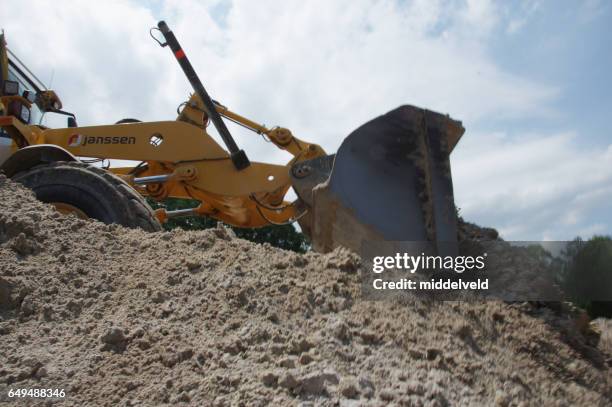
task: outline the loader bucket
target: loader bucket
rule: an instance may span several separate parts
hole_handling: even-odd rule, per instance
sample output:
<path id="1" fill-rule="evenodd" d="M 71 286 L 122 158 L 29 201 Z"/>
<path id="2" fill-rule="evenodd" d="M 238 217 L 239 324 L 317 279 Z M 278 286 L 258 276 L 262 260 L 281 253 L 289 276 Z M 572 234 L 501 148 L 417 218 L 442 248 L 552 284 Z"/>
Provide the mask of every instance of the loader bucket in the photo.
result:
<path id="1" fill-rule="evenodd" d="M 407 105 L 395 109 L 361 126 L 346 138 L 336 154 L 298 163 L 293 166 L 291 173 L 294 189 L 310 212 L 299 221 L 303 231 L 310 236 L 314 250 L 326 252 L 343 245 L 359 253 L 365 241 L 403 241 L 434 242 L 434 250 L 448 252 L 457 241 L 457 218 L 454 204 L 449 155 L 465 130 L 460 123 L 438 113 Z"/>

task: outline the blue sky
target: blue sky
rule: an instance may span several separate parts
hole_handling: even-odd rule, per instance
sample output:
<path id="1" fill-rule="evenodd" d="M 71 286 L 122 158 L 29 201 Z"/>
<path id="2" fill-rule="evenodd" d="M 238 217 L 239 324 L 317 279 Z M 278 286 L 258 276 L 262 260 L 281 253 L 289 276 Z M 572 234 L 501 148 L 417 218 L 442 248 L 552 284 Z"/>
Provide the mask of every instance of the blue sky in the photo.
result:
<path id="1" fill-rule="evenodd" d="M 564 132 L 574 132 L 575 141 L 567 146 L 567 151 L 575 147 L 575 157 L 560 154 L 549 158 L 569 161 L 584 159 L 588 151 L 608 149 L 612 141 L 612 126 L 609 118 L 612 111 L 612 90 L 610 74 L 612 70 L 612 29 L 609 23 L 612 19 L 612 4 L 604 1 L 550 1 L 512 2 L 504 13 L 510 22 L 506 26 L 498 25 L 487 40 L 487 50 L 493 61 L 508 72 L 557 89 L 557 94 L 541 108 L 551 110 L 550 115 L 526 115 L 522 118 L 503 120 L 496 118 L 484 118 L 473 123 L 472 131 L 487 132 L 503 131 L 508 135 L 507 143 L 521 143 L 526 134 L 540 139 Z M 547 228 L 544 223 L 552 224 L 561 220 L 564 215 L 562 208 L 567 206 L 567 213 L 573 214 L 572 201 L 582 196 L 571 189 L 555 197 L 556 202 L 546 202 L 560 208 L 547 213 L 546 207 L 531 209 L 542 213 L 532 230 L 518 233 L 540 238 L 557 239 L 569 239 L 573 234 L 587 236 L 597 233 L 612 234 L 612 215 L 610 209 L 609 192 L 610 178 L 598 186 L 609 191 L 601 192 L 600 204 L 589 204 L 575 223 L 571 222 L 565 227 Z M 504 223 L 498 212 L 494 211 L 479 214 L 485 223 Z M 513 21 L 517 21 L 518 27 L 515 31 L 511 29 Z M 558 167 L 569 167 L 571 163 L 565 164 L 557 162 Z M 533 213 L 525 213 L 525 218 L 533 218 Z M 538 230 L 545 230 L 544 235 L 538 236 Z M 521 218 L 512 216 L 512 223 Z M 576 172 L 580 171 L 581 166 L 576 166 Z M 579 182 L 581 175 L 575 174 Z M 580 193 L 585 196 L 588 190 Z"/>
<path id="2" fill-rule="evenodd" d="M 94 2 L 32 0 L 5 4 L 0 11 L 0 24 L 6 29 L 9 46 L 44 79 L 51 77 L 67 108 L 76 112 L 81 124 L 109 123 L 128 116 L 148 120 L 173 119 L 176 106 L 185 99 L 190 87 L 168 52 L 149 40 L 148 29 L 164 18 L 179 37 L 210 93 L 233 109 L 266 124 L 288 126 L 301 138 L 320 143 L 328 152 L 336 151 L 345 135 L 367 120 L 406 103 L 441 111 L 463 121 L 467 132 L 451 157 L 457 204 L 467 220 L 499 229 L 504 238 L 516 240 L 567 240 L 579 235 L 612 234 L 612 134 L 608 117 L 612 109 L 611 83 L 612 61 L 612 3 L 606 1 L 532 0 L 519 1 L 437 0 L 396 1 L 392 0 L 233 1 L 159 0 L 148 2 L 125 0 Z M 283 164 L 290 158 L 252 135 L 231 126 L 241 146 L 256 160 Z"/>
<path id="3" fill-rule="evenodd" d="M 541 120 L 525 123 L 513 123 L 516 130 L 548 129 L 578 128 L 584 131 L 584 143 L 595 145 L 609 142 L 611 126 L 606 118 L 612 111 L 611 77 L 612 63 L 612 4 L 604 1 L 591 1 L 550 0 L 534 3 L 538 6 L 526 14 L 524 24 L 516 33 L 510 33 L 502 28 L 498 29 L 489 44 L 490 53 L 496 61 L 510 71 L 559 88 L 560 92 L 552 106 L 558 110 L 559 117 L 555 120 Z M 515 15 L 526 7 L 515 4 L 510 13 Z"/>

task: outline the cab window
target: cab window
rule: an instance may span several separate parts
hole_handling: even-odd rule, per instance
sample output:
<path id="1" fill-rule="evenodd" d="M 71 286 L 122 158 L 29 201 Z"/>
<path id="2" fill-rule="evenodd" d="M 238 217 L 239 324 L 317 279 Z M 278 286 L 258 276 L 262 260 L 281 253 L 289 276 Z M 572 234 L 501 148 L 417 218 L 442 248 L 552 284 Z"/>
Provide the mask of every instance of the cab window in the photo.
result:
<path id="1" fill-rule="evenodd" d="M 19 94 L 21 95 L 26 90 L 30 90 L 34 92 L 35 90 L 31 88 L 30 81 L 26 78 L 21 75 L 17 72 L 9 65 L 8 78 L 10 80 L 19 82 Z M 40 124 L 43 114 L 34 102 L 31 106 L 30 120 L 29 124 Z"/>

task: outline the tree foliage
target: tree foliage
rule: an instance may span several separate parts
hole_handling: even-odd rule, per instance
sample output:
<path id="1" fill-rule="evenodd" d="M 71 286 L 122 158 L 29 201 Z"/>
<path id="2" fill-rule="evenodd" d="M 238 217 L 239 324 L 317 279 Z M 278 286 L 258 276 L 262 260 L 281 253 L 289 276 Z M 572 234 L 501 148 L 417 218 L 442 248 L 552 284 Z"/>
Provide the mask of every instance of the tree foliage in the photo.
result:
<path id="1" fill-rule="evenodd" d="M 612 301 L 605 301 L 612 299 L 612 238 L 608 236 L 596 236 L 587 241 L 577 238 L 569 243 L 563 254 L 563 260 L 560 266 L 560 281 L 565 292 L 574 303 L 586 309 L 590 316 L 594 318 L 599 316 L 612 317 Z"/>
<path id="2" fill-rule="evenodd" d="M 297 231 L 293 225 L 289 224 L 280 226 L 272 225 L 260 228 L 242 228 L 232 227 L 237 236 L 244 239 L 259 243 L 268 243 L 276 247 L 303 253 L 309 249 L 309 244 L 305 235 Z M 178 227 L 187 230 L 200 230 L 215 227 L 218 221 L 212 218 L 199 216 L 186 216 L 171 219 L 163 225 L 166 230 L 170 230 Z M 169 198 L 160 203 L 149 199 L 149 203 L 154 209 L 163 208 L 169 211 L 197 207 L 198 201 L 185 199 Z"/>

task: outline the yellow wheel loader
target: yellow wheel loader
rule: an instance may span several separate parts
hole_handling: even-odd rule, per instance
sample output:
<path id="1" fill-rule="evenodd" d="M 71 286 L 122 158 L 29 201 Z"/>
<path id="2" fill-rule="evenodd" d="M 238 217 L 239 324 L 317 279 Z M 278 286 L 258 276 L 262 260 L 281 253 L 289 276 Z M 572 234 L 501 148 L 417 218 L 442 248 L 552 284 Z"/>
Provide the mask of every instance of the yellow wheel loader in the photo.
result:
<path id="1" fill-rule="evenodd" d="M 156 232 L 168 218 L 189 215 L 208 216 L 238 227 L 256 227 L 297 221 L 310 239 L 315 250 L 328 251 L 340 245 L 359 251 L 364 240 L 457 242 L 457 220 L 453 197 L 449 155 L 464 132 L 462 125 L 445 115 L 412 106 L 401 106 L 359 127 L 346 138 L 336 154 L 330 156 L 318 145 L 297 138 L 288 129 L 280 127 L 268 128 L 232 111 L 209 96 L 172 31 L 162 20 L 150 33 L 160 45 L 170 49 L 195 92 L 180 106 L 176 121 L 141 122 L 130 118 L 108 125 L 78 127 L 74 114 L 62 110 L 62 103 L 54 91 L 47 89 L 7 47 L 4 37 L 0 37 L 0 169 L 7 176 L 31 188 L 40 200 L 53 204 L 62 212 Z M 266 137 L 277 147 L 294 156 L 285 166 L 250 161 L 229 132 L 223 120 L 229 120 Z M 151 210 L 143 197 L 161 200 L 171 197 L 197 200 L 200 204 L 192 209 L 176 211 Z M 67 115 L 67 128 L 48 128 L 37 123 L 43 113 Z M 137 166 L 119 168 L 102 168 L 91 163 L 91 159 L 103 160 L 110 159 L 139 161 Z M 225 145 L 225 150 L 206 132 L 208 124 L 214 125 Z M 285 197 L 291 187 L 299 198 L 287 203 Z"/>

